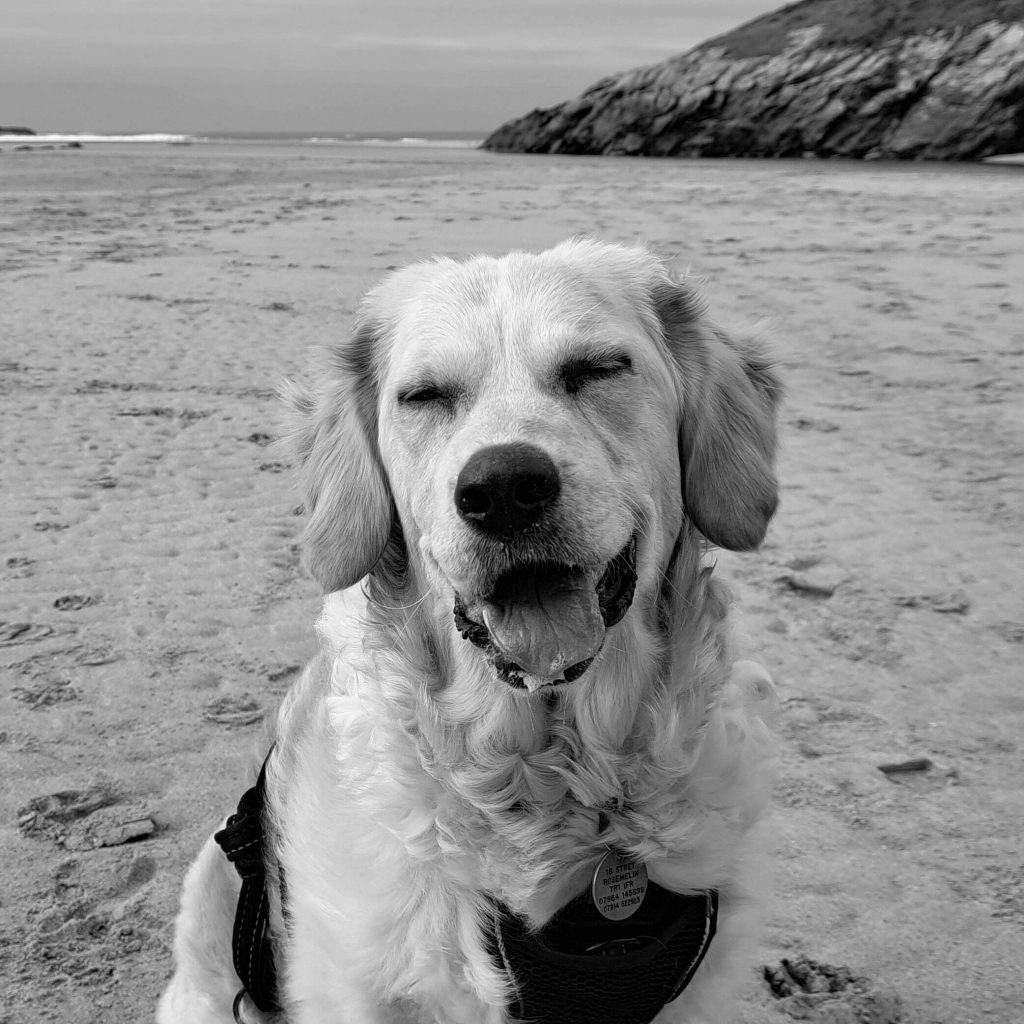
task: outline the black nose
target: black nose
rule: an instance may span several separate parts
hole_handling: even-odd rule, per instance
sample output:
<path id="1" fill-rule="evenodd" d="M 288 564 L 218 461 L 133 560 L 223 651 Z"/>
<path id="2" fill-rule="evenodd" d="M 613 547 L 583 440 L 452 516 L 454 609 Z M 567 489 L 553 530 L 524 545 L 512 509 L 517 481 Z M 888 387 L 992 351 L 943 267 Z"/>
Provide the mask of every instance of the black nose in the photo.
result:
<path id="1" fill-rule="evenodd" d="M 560 494 L 560 482 L 557 468 L 549 457 L 540 449 L 528 444 L 514 443 L 481 448 L 471 456 L 460 473 L 455 487 L 454 500 L 460 516 L 485 532 L 506 536 L 520 533 L 536 523 Z"/>

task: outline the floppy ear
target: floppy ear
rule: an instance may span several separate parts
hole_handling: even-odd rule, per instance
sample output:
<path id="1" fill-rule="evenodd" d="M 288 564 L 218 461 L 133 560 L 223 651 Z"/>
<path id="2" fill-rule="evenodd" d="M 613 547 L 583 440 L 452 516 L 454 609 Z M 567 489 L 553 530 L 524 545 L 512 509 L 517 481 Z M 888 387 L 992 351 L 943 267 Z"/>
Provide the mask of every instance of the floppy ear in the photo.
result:
<path id="1" fill-rule="evenodd" d="M 681 403 L 679 440 L 683 504 L 690 519 L 711 543 L 733 550 L 750 550 L 760 545 L 779 501 L 774 468 L 776 441 L 776 409 L 782 390 L 769 361 L 753 336 L 730 336 L 706 320 L 702 300 L 693 289 L 665 275 L 654 288 L 653 299 L 665 339 L 679 371 Z"/>
<path id="2" fill-rule="evenodd" d="M 318 394 L 312 395 L 290 385 L 286 397 L 299 417 L 299 425 L 291 435 L 292 453 L 299 470 L 307 520 L 304 536 L 305 561 L 310 571 L 326 592 L 344 589 L 358 582 L 375 566 L 384 551 L 395 515 L 391 494 L 381 462 L 377 439 L 377 386 L 373 360 L 379 332 L 376 324 L 365 318 L 349 341 L 332 351 L 328 379 Z"/>

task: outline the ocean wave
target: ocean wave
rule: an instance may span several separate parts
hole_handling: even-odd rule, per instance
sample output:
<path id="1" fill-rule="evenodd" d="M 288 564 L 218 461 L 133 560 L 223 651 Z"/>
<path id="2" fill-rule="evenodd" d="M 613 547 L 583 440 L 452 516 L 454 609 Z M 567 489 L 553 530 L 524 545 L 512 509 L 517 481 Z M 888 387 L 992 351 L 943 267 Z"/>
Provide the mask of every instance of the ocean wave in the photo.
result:
<path id="1" fill-rule="evenodd" d="M 353 137 L 316 136 L 301 138 L 300 142 L 318 145 L 399 146 L 418 147 L 477 148 L 483 139 L 445 138 L 431 138 L 411 136 L 402 137 L 362 136 Z"/>
<path id="2" fill-rule="evenodd" d="M 46 144 L 75 142 L 84 143 L 97 143 L 108 142 L 123 143 L 128 142 L 184 144 L 198 141 L 198 137 L 183 134 L 161 133 L 123 134 L 119 135 L 92 133 L 42 133 L 32 135 L 18 134 L 0 135 L 0 142 L 16 142 L 30 144 L 41 143 Z"/>
<path id="3" fill-rule="evenodd" d="M 299 133 L 232 133 L 200 135 L 156 132 L 125 134 L 109 134 L 85 132 L 68 133 L 45 132 L 32 135 L 20 134 L 0 134 L 0 143 L 15 143 L 27 145 L 86 143 L 136 143 L 184 145 L 199 144 L 249 144 L 362 146 L 446 148 L 478 148 L 483 138 L 432 136 L 398 136 L 394 134 L 379 134 L 340 133 L 336 135 L 306 136 Z"/>

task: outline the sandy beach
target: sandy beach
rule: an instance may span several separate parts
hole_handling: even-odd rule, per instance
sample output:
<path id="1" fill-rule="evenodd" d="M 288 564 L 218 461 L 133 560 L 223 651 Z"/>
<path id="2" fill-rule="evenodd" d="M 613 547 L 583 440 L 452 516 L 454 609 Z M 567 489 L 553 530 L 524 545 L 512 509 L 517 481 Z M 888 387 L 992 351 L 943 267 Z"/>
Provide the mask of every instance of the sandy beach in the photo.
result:
<path id="1" fill-rule="evenodd" d="M 1021 167 L 515 157 L 452 148 L 110 145 L 0 154 L 0 671 L 0 978 L 0 1024 L 148 1021 L 170 969 L 169 944 L 182 873 L 206 836 L 234 806 L 261 751 L 262 724 L 314 648 L 319 592 L 300 566 L 298 498 L 271 442 L 283 421 L 275 386 L 308 366 L 310 350 L 348 331 L 357 299 L 385 270 L 428 255 L 544 248 L 576 233 L 652 245 L 702 280 L 713 311 L 727 325 L 766 319 L 789 395 L 782 419 L 782 507 L 759 554 L 719 558 L 719 570 L 734 583 L 743 651 L 769 667 L 781 695 L 776 887 L 759 965 L 801 955 L 846 968 L 900 1001 L 907 1024 L 1020 1024 L 1024 938 L 1024 687 L 1024 171 Z M 755 968 L 738 1009 L 737 1024 L 790 1021 Z"/>

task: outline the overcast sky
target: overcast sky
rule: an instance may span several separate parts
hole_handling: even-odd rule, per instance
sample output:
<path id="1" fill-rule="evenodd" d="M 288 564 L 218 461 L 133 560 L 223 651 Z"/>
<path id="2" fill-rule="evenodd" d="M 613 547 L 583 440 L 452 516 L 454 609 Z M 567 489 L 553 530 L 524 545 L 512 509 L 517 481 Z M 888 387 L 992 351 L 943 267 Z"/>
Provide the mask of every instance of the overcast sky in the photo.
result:
<path id="1" fill-rule="evenodd" d="M 487 130 L 530 109 L 566 100 L 606 74 L 663 59 L 776 7 L 780 0 L 716 0 L 714 4 L 663 0 L 0 0 L 0 122 L 53 131 L 164 131 Z"/>

